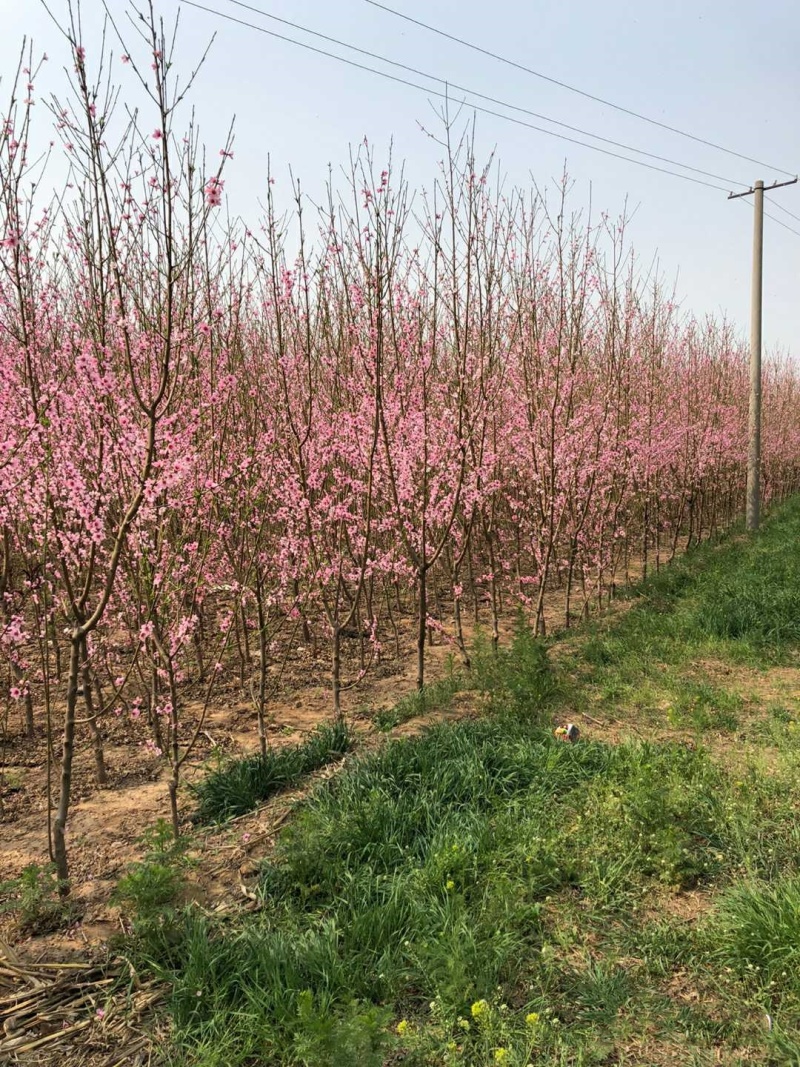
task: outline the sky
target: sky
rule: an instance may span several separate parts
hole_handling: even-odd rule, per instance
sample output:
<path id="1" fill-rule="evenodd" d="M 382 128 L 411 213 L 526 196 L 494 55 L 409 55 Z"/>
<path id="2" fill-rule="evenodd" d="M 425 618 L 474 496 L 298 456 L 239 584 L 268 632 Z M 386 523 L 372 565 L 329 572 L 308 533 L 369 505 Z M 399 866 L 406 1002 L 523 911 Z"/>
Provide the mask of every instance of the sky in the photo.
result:
<path id="1" fill-rule="evenodd" d="M 753 199 L 727 200 L 728 191 L 784 179 L 800 170 L 800 63 L 800 5 L 794 0 L 767 0 L 756 6 L 741 0 L 502 0 L 385 0 L 394 9 L 599 97 L 767 164 L 740 159 L 658 128 L 445 39 L 360 0 L 249 0 L 250 6 L 462 86 L 599 135 L 719 175 L 718 179 L 682 171 L 723 188 L 713 189 L 653 171 L 487 114 L 477 113 L 478 158 L 494 153 L 509 186 L 550 188 L 566 168 L 572 181 L 571 206 L 633 214 L 627 236 L 645 263 L 655 258 L 689 312 L 727 316 L 745 333 L 749 330 Z M 209 153 L 215 156 L 235 118 L 235 153 L 228 165 L 225 189 L 232 211 L 255 225 L 265 193 L 269 159 L 279 204 L 290 192 L 289 168 L 311 197 L 320 197 L 331 167 L 335 185 L 352 147 L 368 138 L 379 162 L 392 150 L 414 187 L 431 186 L 442 152 L 425 130 L 436 130 L 439 82 L 401 71 L 308 35 L 227 0 L 197 0 L 204 6 L 427 86 L 424 92 L 352 67 L 175 0 L 153 0 L 168 22 L 181 10 L 177 64 L 189 72 L 213 35 L 217 34 L 187 106 L 193 106 Z M 768 194 L 767 211 L 796 232 L 765 219 L 764 342 L 800 354 L 800 183 Z M 13 73 L 24 34 L 50 58 L 36 85 L 37 98 L 64 87 L 68 53 L 41 0 L 1 0 L 0 72 L 5 86 Z M 82 0 L 87 62 L 99 44 L 103 13 L 102 0 Z M 587 141 L 591 140 L 525 114 L 506 112 L 534 124 Z M 107 0 L 110 9 L 124 28 L 128 0 Z M 64 18 L 67 0 L 47 0 L 54 15 Z M 129 68 L 114 69 L 126 95 Z M 470 98 L 494 111 L 506 109 Z"/>

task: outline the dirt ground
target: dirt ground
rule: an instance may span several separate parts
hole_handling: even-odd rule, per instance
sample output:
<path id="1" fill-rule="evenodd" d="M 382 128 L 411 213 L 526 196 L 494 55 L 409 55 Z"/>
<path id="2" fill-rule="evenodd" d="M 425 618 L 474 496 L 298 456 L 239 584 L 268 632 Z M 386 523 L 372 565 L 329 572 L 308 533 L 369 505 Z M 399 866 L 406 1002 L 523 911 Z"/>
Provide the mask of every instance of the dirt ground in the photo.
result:
<path id="1" fill-rule="evenodd" d="M 88 731 L 84 726 L 77 739 L 67 843 L 78 921 L 67 931 L 24 937 L 18 936 L 11 915 L 0 915 L 0 936 L 25 958 L 65 959 L 100 945 L 121 928 L 118 909 L 109 903 L 110 892 L 128 865 L 142 856 L 141 834 L 160 818 L 169 818 L 168 765 L 146 748 L 147 723 L 109 715 L 101 727 L 109 785 L 97 786 Z M 47 741 L 42 729 L 32 742 L 24 737 L 21 721 L 12 722 L 0 751 L 2 810 L 0 817 L 0 882 L 14 880 L 27 865 L 48 863 Z M 214 908 L 230 896 L 241 903 L 239 867 L 247 868 L 254 849 L 264 838 L 278 811 L 287 810 L 298 797 L 284 793 L 274 802 L 218 832 L 195 835 L 200 846 L 194 878 L 198 899 Z M 194 807 L 190 786 L 217 757 L 243 756 L 259 750 L 256 710 L 236 680 L 222 681 L 204 719 L 198 742 L 183 768 L 180 801 L 181 816 L 188 820 Z M 332 717 L 332 696 L 325 680 L 327 661 L 302 648 L 284 679 L 282 694 L 270 703 L 269 741 L 276 746 L 298 741 L 305 733 Z M 413 622 L 409 617 L 401 628 L 402 659 L 389 659 L 368 673 L 362 682 L 341 694 L 345 716 L 362 738 L 361 746 L 370 742 L 372 714 L 389 707 L 416 688 L 416 664 L 413 652 Z M 427 651 L 426 670 L 430 681 L 443 676 L 456 657 L 454 647 L 439 637 Z M 181 727 L 189 737 L 199 721 L 202 708 L 196 693 L 187 692 Z M 451 714 L 463 714 L 470 698 L 460 695 Z M 51 792 L 56 795 L 58 766 L 52 772 Z M 412 720 L 396 730 L 403 734 L 416 728 Z M 58 757 L 60 738 L 54 727 L 53 746 Z M 335 766 L 320 773 L 336 773 Z"/>

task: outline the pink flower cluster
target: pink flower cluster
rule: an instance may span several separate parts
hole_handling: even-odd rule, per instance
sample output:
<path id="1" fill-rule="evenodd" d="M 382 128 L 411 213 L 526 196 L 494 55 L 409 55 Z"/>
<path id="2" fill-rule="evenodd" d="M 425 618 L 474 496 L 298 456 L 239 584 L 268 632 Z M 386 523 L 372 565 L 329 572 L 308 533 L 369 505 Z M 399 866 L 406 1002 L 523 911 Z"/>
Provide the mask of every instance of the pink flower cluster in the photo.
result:
<path id="1" fill-rule="evenodd" d="M 212 176 L 207 182 L 205 186 L 205 199 L 208 207 L 217 207 L 221 205 L 224 182 L 216 176 Z"/>

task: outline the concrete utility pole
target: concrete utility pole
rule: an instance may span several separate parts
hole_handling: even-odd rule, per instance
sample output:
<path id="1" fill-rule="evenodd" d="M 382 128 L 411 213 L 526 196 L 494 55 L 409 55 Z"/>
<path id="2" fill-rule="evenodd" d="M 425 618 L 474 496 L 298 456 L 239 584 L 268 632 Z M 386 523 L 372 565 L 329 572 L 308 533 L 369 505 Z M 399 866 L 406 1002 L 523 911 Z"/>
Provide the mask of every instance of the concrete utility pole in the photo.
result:
<path id="1" fill-rule="evenodd" d="M 745 193 L 729 194 L 729 200 L 754 194 L 754 219 L 751 306 L 750 375 L 746 504 L 746 528 L 751 531 L 758 530 L 760 514 L 761 417 L 761 385 L 763 254 L 764 182 L 759 180 Z M 788 181 L 773 184 L 765 188 L 769 190 L 797 183 L 798 177 Z"/>
<path id="2" fill-rule="evenodd" d="M 748 530 L 755 530 L 759 527 L 760 511 L 761 408 L 762 309 L 763 287 L 763 229 L 764 181 L 757 181 L 754 186 L 754 218 L 751 298 L 750 385 L 749 398 L 747 478 L 746 497 L 746 526 Z"/>

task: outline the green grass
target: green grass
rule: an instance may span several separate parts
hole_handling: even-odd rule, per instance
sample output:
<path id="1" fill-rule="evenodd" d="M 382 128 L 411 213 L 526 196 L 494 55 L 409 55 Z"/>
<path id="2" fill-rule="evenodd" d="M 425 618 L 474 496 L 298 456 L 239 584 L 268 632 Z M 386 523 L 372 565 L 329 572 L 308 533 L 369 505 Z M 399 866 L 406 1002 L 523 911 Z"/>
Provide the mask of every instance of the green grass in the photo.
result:
<path id="1" fill-rule="evenodd" d="M 203 780 L 193 788 L 198 803 L 194 820 L 199 823 L 221 822 L 252 810 L 279 791 L 297 784 L 304 776 L 344 755 L 352 747 L 353 739 L 347 725 L 338 722 L 331 725 L 319 725 L 302 743 L 269 749 L 266 755 L 260 754 L 228 762 L 209 772 Z"/>
<path id="2" fill-rule="evenodd" d="M 260 913 L 222 922 L 188 908 L 148 924 L 130 948 L 135 962 L 171 982 L 171 1035 L 164 1061 L 179 1067 L 253 1067 L 257 1064 L 435 1067 L 620 1064 L 800 1064 L 800 800 L 798 752 L 790 704 L 767 704 L 749 743 L 730 741 L 759 710 L 717 671 L 708 675 L 703 662 L 756 671 L 796 661 L 795 602 L 800 506 L 795 502 L 773 516 L 757 540 L 730 539 L 702 547 L 632 592 L 629 609 L 555 641 L 555 655 L 520 625 L 512 646 L 496 657 L 479 642 L 469 683 L 486 694 L 487 712 L 480 717 L 432 724 L 414 738 L 393 738 L 316 789 L 281 835 L 260 876 Z M 552 719 L 586 707 L 667 727 L 673 738 L 593 740 L 591 724 L 575 746 L 554 739 Z M 739 578 L 761 610 L 754 614 L 737 595 Z"/>
<path id="3" fill-rule="evenodd" d="M 765 990 L 770 997 L 777 998 L 788 995 L 797 1001 L 800 996 L 800 877 L 791 875 L 776 878 L 772 883 L 747 882 L 733 886 L 724 894 L 718 904 L 714 930 L 717 956 L 721 962 Z"/>
<path id="4" fill-rule="evenodd" d="M 447 1044 L 456 1040 L 460 1063 L 482 1067 L 494 1047 L 507 1049 L 511 1063 L 522 1063 L 532 1036 L 524 1018 L 535 1011 L 542 1019 L 535 1040 L 545 1063 L 614 1038 L 620 1013 L 663 1015 L 663 1004 L 617 961 L 620 949 L 586 952 L 586 934 L 602 936 L 644 908 L 652 895 L 713 884 L 748 864 L 763 874 L 786 861 L 753 852 L 750 829 L 768 810 L 775 816 L 774 796 L 740 789 L 702 751 L 645 743 L 564 745 L 528 716 L 502 711 L 484 719 L 434 726 L 419 738 L 390 741 L 380 753 L 360 760 L 314 795 L 282 838 L 262 877 L 263 914 L 233 930 L 189 914 L 177 925 L 151 934 L 148 959 L 174 983 L 173 1012 L 180 1063 L 245 1065 L 262 1055 L 281 1063 L 329 1062 L 305 1056 L 309 1025 L 332 1028 L 339 1062 L 357 1062 L 352 1019 L 372 1020 L 375 1056 L 384 1055 L 393 1039 L 379 1008 L 411 1021 L 407 1063 L 446 1062 Z M 485 999 L 493 1022 L 463 1030 L 458 1019 L 470 1020 L 472 1005 Z M 777 833 L 790 832 L 789 809 Z"/>
<path id="5" fill-rule="evenodd" d="M 388 731 L 405 722 L 433 711 L 445 711 L 452 707 L 454 695 L 465 685 L 463 679 L 450 668 L 444 677 L 408 694 L 389 708 L 380 709 L 373 715 L 373 722 L 376 728 L 382 731 Z"/>
<path id="6" fill-rule="evenodd" d="M 705 543 L 625 592 L 626 610 L 592 621 L 576 640 L 562 633 L 554 642 L 569 648 L 560 662 L 574 684 L 573 700 L 591 698 L 599 707 L 628 710 L 633 720 L 662 722 L 703 732 L 712 729 L 730 733 L 737 730 L 745 706 L 741 696 L 707 675 L 706 663 L 719 663 L 759 670 L 797 662 L 800 639 L 800 556 L 795 547 L 800 541 L 800 502 L 792 500 L 767 522 L 757 538 L 747 540 L 736 528 L 717 543 Z"/>

